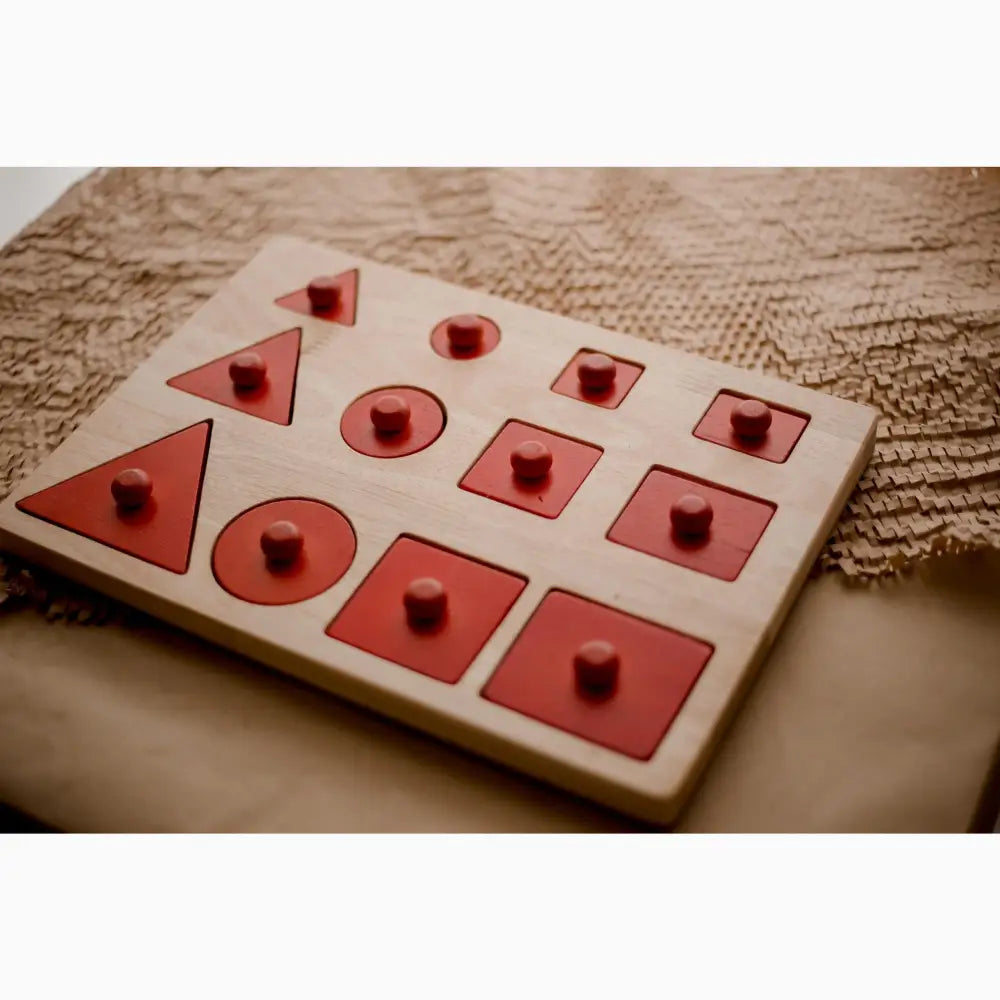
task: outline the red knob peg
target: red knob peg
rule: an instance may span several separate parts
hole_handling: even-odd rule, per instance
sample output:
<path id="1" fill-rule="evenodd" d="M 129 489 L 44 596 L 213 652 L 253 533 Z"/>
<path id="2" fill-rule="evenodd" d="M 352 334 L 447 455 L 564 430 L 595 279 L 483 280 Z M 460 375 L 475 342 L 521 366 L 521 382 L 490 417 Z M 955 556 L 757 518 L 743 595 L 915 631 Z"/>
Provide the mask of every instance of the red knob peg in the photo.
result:
<path id="1" fill-rule="evenodd" d="M 276 521 L 267 527 L 262 533 L 260 539 L 261 550 L 269 562 L 280 564 L 292 563 L 300 554 L 304 545 L 304 537 L 297 525 L 289 521 Z"/>
<path id="2" fill-rule="evenodd" d="M 483 336 L 483 322 L 479 316 L 469 314 L 454 317 L 448 321 L 446 332 L 450 346 L 460 350 L 469 350 L 479 346 Z"/>
<path id="3" fill-rule="evenodd" d="M 582 645 L 575 654 L 573 664 L 576 681 L 579 687 L 591 692 L 607 692 L 616 686 L 620 669 L 620 656 L 612 644 L 603 640 L 593 640 Z"/>
<path id="4" fill-rule="evenodd" d="M 698 494 L 688 494 L 681 497 L 673 503 L 670 509 L 670 520 L 675 530 L 680 534 L 695 537 L 704 535 L 708 530 L 714 515 L 713 508 L 708 500 Z"/>
<path id="5" fill-rule="evenodd" d="M 307 293 L 312 309 L 321 312 L 333 309 L 338 303 L 340 296 L 340 288 L 334 277 L 320 276 L 310 281 L 307 287 Z"/>
<path id="6" fill-rule="evenodd" d="M 601 353 L 592 353 L 584 356 L 577 362 L 577 372 L 580 383 L 586 389 L 597 391 L 606 390 L 612 386 L 615 380 L 617 369 L 616 362 L 611 358 Z"/>
<path id="7" fill-rule="evenodd" d="M 410 420 L 411 410 L 409 405 L 405 399 L 398 395 L 390 394 L 378 398 L 372 405 L 370 411 L 371 420 L 376 430 L 380 433 L 393 434 L 401 431 L 406 428 Z"/>
<path id="8" fill-rule="evenodd" d="M 750 439 L 759 438 L 766 434 L 772 422 L 772 413 L 768 406 L 759 400 L 751 399 L 743 399 L 731 409 L 730 419 L 731 425 L 737 436 Z"/>
<path id="9" fill-rule="evenodd" d="M 428 577 L 411 580 L 404 593 L 403 601 L 410 623 L 426 624 L 441 620 L 447 607 L 447 592 L 439 580 Z"/>
<path id="10" fill-rule="evenodd" d="M 510 454 L 510 462 L 515 475 L 520 479 L 529 480 L 540 479 L 547 475 L 552 465 L 553 457 L 549 448 L 539 441 L 525 441 L 518 445 Z"/>
<path id="11" fill-rule="evenodd" d="M 265 382 L 267 371 L 267 363 L 257 352 L 246 352 L 238 355 L 231 360 L 229 367 L 230 378 L 237 389 L 252 389 L 260 387 Z"/>
<path id="12" fill-rule="evenodd" d="M 122 471 L 115 476 L 111 485 L 111 493 L 117 505 L 122 508 L 129 509 L 139 508 L 147 502 L 152 494 L 153 486 L 152 480 L 145 470 L 138 468 L 130 468 Z"/>

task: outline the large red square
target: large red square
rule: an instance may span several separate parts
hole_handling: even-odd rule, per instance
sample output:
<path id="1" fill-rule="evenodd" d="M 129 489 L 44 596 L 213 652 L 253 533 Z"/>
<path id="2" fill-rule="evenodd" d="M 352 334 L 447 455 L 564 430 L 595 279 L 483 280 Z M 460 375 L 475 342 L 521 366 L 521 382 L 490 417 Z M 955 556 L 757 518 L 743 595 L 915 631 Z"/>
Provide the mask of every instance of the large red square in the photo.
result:
<path id="1" fill-rule="evenodd" d="M 426 542 L 402 535 L 391 546 L 326 629 L 326 634 L 390 661 L 448 683 L 457 682 L 523 590 L 527 579 Z M 428 577 L 438 580 L 447 592 L 447 609 L 443 618 L 431 626 L 410 624 L 402 598 L 410 581 Z"/>
<path id="2" fill-rule="evenodd" d="M 709 644 L 598 603 L 561 591 L 549 591 L 504 657 L 481 693 L 485 698 L 540 721 L 642 761 L 652 756 L 683 704 L 714 649 Z M 620 659 L 618 682 L 611 693 L 598 697 L 578 689 L 573 664 L 578 648 L 595 639 L 612 644 Z"/>
<path id="3" fill-rule="evenodd" d="M 720 391 L 693 432 L 696 437 L 773 462 L 781 463 L 787 460 L 809 421 L 808 416 L 767 403 L 771 412 L 772 422 L 766 433 L 761 438 L 753 440 L 740 437 L 734 433 L 730 421 L 732 408 L 748 397 L 725 391 Z"/>
<path id="4" fill-rule="evenodd" d="M 459 483 L 461 488 L 550 519 L 557 517 L 586 478 L 602 454 L 602 448 L 511 419 L 504 426 Z M 552 467 L 543 479 L 523 480 L 515 476 L 511 464 L 511 451 L 527 441 L 539 441 L 552 452 Z"/>
<path id="5" fill-rule="evenodd" d="M 642 366 L 617 357 L 611 358 L 615 363 L 615 377 L 613 382 L 608 388 L 596 390 L 584 388 L 578 373 L 578 364 L 582 359 L 597 352 L 585 349 L 578 351 L 550 388 L 553 392 L 606 408 L 617 408 L 627 395 L 644 370 Z"/>
<path id="6" fill-rule="evenodd" d="M 774 514 L 775 504 L 666 469 L 652 468 L 613 525 L 607 536 L 611 541 L 727 581 L 735 580 Z M 708 501 L 714 511 L 711 525 L 703 537 L 693 539 L 676 533 L 671 525 L 670 510 L 673 503 L 688 494 L 696 494 Z"/>

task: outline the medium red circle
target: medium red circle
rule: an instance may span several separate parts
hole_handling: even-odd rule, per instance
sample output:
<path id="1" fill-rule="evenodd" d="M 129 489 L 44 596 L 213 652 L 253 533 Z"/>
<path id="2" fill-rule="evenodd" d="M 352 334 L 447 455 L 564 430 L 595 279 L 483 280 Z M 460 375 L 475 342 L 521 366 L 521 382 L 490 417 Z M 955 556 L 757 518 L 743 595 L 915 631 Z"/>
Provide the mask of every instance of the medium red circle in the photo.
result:
<path id="1" fill-rule="evenodd" d="M 421 623 L 428 623 L 436 621 L 443 617 L 447 607 L 448 594 L 442 583 L 433 577 L 413 579 L 404 592 L 403 601 L 410 622 Z"/>
<path id="2" fill-rule="evenodd" d="M 370 408 L 370 416 L 373 425 L 378 432 L 385 434 L 394 434 L 404 430 L 410 420 L 411 410 L 409 405 L 403 397 L 393 394 L 387 394 L 377 398 Z"/>
<path id="3" fill-rule="evenodd" d="M 426 448 L 436 440 L 444 429 L 446 419 L 443 407 L 435 397 L 426 391 L 412 387 L 385 387 L 367 393 L 352 402 L 343 413 L 340 426 L 342 437 L 351 448 L 364 455 L 381 458 L 393 458 L 406 456 Z M 372 408 L 380 399 L 392 395 L 402 400 L 409 408 L 409 420 L 401 430 L 391 433 L 380 432 L 373 422 Z"/>
<path id="4" fill-rule="evenodd" d="M 470 314 L 462 314 L 444 319 L 435 326 L 431 333 L 431 344 L 436 353 L 446 358 L 456 360 L 470 360 L 487 354 L 496 348 L 500 340 L 500 329 L 494 321 L 486 317 Z"/>
<path id="5" fill-rule="evenodd" d="M 605 390 L 611 387 L 615 380 L 617 371 L 617 364 L 613 359 L 606 355 L 598 353 L 592 353 L 584 356 L 577 362 L 577 372 L 580 383 L 585 389 L 596 390 Z"/>
<path id="6" fill-rule="evenodd" d="M 551 450 L 541 442 L 530 440 L 521 443 L 511 451 L 510 458 L 511 467 L 518 478 L 530 480 L 539 479 L 547 475 L 552 465 L 553 459 Z"/>
<path id="7" fill-rule="evenodd" d="M 698 494 L 686 494 L 674 502 L 670 509 L 670 519 L 675 530 L 684 535 L 695 536 L 704 535 L 708 530 L 714 515 L 713 508 L 708 500 Z"/>
<path id="8" fill-rule="evenodd" d="M 299 557 L 303 549 L 304 543 L 304 537 L 302 531 L 295 523 L 285 520 L 272 522 L 260 535 L 260 547 L 266 559 L 273 563 L 284 564 L 291 563 Z"/>
<path id="9" fill-rule="evenodd" d="M 616 685 L 620 669 L 620 656 L 612 644 L 603 640 L 593 640 L 583 644 L 575 654 L 573 664 L 576 681 L 579 686 L 589 691 L 608 691 Z"/>
<path id="10" fill-rule="evenodd" d="M 234 386 L 240 389 L 251 389 L 258 388 L 265 382 L 267 371 L 267 364 L 260 354 L 253 352 L 244 352 L 233 358 L 229 366 L 229 374 Z"/>
<path id="11" fill-rule="evenodd" d="M 315 597 L 336 583 L 351 565 L 357 548 L 354 530 L 346 517 L 329 504 L 314 499 L 288 498 L 262 503 L 237 515 L 220 533 L 213 548 L 212 567 L 216 580 L 227 592 L 244 601 L 264 605 L 285 605 Z M 275 522 L 290 521 L 301 533 L 303 540 L 301 550 L 294 560 L 282 564 L 269 560 L 263 551 L 263 536 Z"/>
<path id="12" fill-rule="evenodd" d="M 340 287 L 335 278 L 327 276 L 320 276 L 311 280 L 307 287 L 307 294 L 312 308 L 317 311 L 328 311 L 336 306 L 340 297 Z"/>
<path id="13" fill-rule="evenodd" d="M 127 509 L 133 509 L 143 506 L 149 499 L 152 494 L 153 486 L 152 480 L 146 471 L 140 468 L 131 468 L 122 471 L 115 476 L 111 484 L 111 493 L 118 506 Z"/>
<path id="14" fill-rule="evenodd" d="M 772 422 L 772 414 L 770 409 L 764 402 L 754 399 L 743 399 L 733 407 L 730 414 L 730 422 L 734 432 L 740 437 L 749 438 L 758 438 L 766 434 Z"/>

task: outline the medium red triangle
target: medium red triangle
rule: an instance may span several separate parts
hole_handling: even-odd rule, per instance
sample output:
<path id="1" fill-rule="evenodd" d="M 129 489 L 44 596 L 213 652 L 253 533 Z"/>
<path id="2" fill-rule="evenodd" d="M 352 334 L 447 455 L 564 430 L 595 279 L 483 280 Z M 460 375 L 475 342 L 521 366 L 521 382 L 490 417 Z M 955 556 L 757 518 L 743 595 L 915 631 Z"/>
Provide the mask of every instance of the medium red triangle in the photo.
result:
<path id="1" fill-rule="evenodd" d="M 275 423 L 286 425 L 291 423 L 301 339 L 301 328 L 293 328 L 214 360 L 197 368 L 169 379 L 166 383 L 172 387 Z M 247 351 L 252 351 L 260 355 L 267 364 L 267 377 L 264 385 L 254 389 L 236 389 L 229 375 L 229 363 L 236 356 Z"/>
<path id="2" fill-rule="evenodd" d="M 211 420 L 206 420 L 153 442 L 18 501 L 16 505 L 19 510 L 173 572 L 185 573 L 188 567 L 211 433 Z M 120 511 L 111 495 L 111 484 L 116 474 L 130 468 L 140 468 L 147 472 L 153 483 L 153 495 L 142 507 L 131 511 Z"/>
<path id="3" fill-rule="evenodd" d="M 305 287 L 299 289 L 275 300 L 276 305 L 310 317 L 349 326 L 355 325 L 359 282 L 359 271 L 354 269 L 335 276 L 334 280 L 341 291 L 336 307 L 328 311 L 313 311 Z"/>

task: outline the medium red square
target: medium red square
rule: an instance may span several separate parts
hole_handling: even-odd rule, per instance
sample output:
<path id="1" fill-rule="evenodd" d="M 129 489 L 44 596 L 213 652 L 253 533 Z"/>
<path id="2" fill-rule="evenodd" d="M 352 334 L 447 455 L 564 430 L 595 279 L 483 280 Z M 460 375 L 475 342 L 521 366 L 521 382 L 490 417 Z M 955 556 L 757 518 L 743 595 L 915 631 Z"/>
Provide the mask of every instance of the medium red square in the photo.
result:
<path id="1" fill-rule="evenodd" d="M 326 629 L 326 634 L 390 661 L 448 683 L 457 682 L 518 597 L 527 579 L 420 540 L 402 536 L 391 546 Z M 412 580 L 428 577 L 438 580 L 447 592 L 447 608 L 442 619 L 431 625 L 411 625 L 402 598 Z"/>
<path id="2" fill-rule="evenodd" d="M 810 420 L 807 415 L 784 409 L 766 401 L 771 412 L 772 422 L 765 435 L 756 441 L 738 437 L 733 431 L 730 422 L 730 414 L 734 406 L 749 397 L 721 390 L 693 432 L 696 437 L 777 463 L 786 461 Z"/>
<path id="3" fill-rule="evenodd" d="M 647 475 L 606 536 L 614 542 L 727 581 L 735 580 L 774 514 L 777 505 L 666 469 L 654 468 Z M 686 494 L 700 495 L 712 505 L 713 517 L 707 534 L 694 540 L 678 534 L 672 528 L 670 513 L 672 504 Z"/>
<path id="4" fill-rule="evenodd" d="M 616 367 L 614 382 L 608 388 L 596 390 L 584 388 L 578 374 L 578 364 L 581 359 L 596 352 L 584 348 L 577 353 L 551 386 L 552 391 L 576 399 L 608 408 L 617 408 L 627 395 L 644 370 L 642 366 L 617 357 L 613 357 Z"/>
<path id="5" fill-rule="evenodd" d="M 601 448 L 534 426 L 512 420 L 507 422 L 459 483 L 463 489 L 550 519 L 558 516 L 583 482 L 602 454 Z M 539 441 L 552 452 L 552 465 L 547 475 L 542 479 L 524 480 L 515 476 L 511 464 L 511 453 L 517 446 L 530 441 Z"/>
<path id="6" fill-rule="evenodd" d="M 652 756 L 683 704 L 714 649 L 709 644 L 598 603 L 561 591 L 549 591 L 482 690 L 482 697 L 540 721 L 642 761 Z M 598 697 L 580 690 L 576 682 L 573 660 L 581 645 L 597 639 L 612 644 L 620 659 L 618 681 L 611 693 Z"/>

